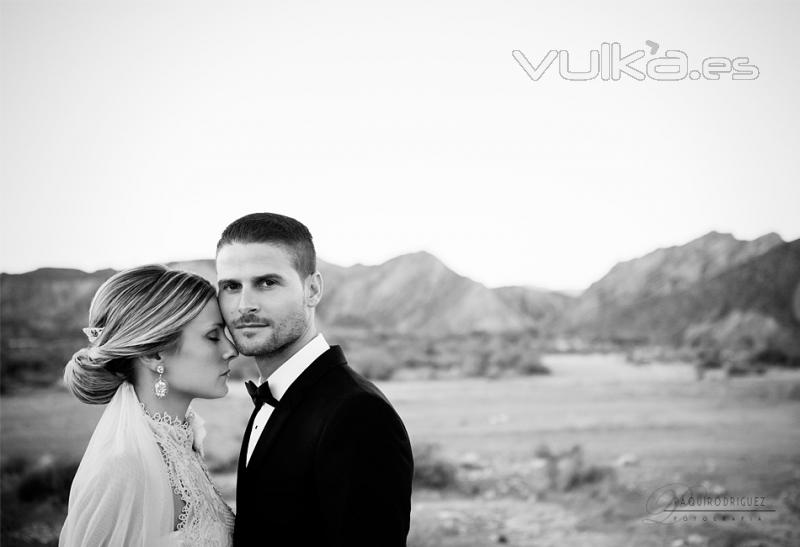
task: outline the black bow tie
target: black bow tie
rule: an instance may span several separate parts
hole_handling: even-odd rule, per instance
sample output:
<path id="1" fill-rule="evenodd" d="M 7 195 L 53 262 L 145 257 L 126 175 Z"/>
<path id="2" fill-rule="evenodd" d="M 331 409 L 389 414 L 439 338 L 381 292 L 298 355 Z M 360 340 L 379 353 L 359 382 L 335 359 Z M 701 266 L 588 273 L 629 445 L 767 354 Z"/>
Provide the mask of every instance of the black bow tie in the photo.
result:
<path id="1" fill-rule="evenodd" d="M 263 382 L 258 388 L 252 381 L 247 381 L 245 385 L 248 392 L 251 397 L 256 408 L 260 408 L 262 404 L 266 403 L 273 407 L 278 407 L 279 401 L 272 395 L 267 381 Z"/>

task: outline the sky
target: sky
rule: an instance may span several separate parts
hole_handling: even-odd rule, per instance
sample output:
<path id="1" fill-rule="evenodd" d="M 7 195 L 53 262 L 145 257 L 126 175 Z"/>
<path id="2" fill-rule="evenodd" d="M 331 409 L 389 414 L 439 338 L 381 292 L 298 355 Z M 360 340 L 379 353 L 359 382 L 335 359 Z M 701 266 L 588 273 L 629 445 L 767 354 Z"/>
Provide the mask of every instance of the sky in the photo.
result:
<path id="1" fill-rule="evenodd" d="M 88 270 L 210 257 L 226 224 L 249 212 L 270 211 L 293 216 L 310 227 L 320 258 L 340 265 L 377 264 L 403 253 L 426 249 L 459 273 L 490 286 L 525 285 L 579 291 L 603 276 L 615 264 L 666 246 L 680 245 L 715 229 L 747 240 L 775 231 L 787 241 L 800 238 L 800 130 L 800 73 L 794 55 L 800 8 L 797 2 L 548 2 L 479 0 L 382 2 L 216 2 L 3 0 L 0 6 L 0 271 L 16 273 L 50 265 Z M 689 68 L 700 68 L 703 57 L 746 57 L 758 70 L 758 78 L 664 81 L 634 79 L 570 81 L 559 76 L 558 60 L 535 82 L 511 55 L 518 49 L 535 65 L 551 50 L 568 51 L 571 70 L 588 70 L 590 53 L 604 42 L 619 42 L 623 54 L 649 48 L 646 40 L 660 44 L 640 65 L 670 49 L 686 52 Z"/>

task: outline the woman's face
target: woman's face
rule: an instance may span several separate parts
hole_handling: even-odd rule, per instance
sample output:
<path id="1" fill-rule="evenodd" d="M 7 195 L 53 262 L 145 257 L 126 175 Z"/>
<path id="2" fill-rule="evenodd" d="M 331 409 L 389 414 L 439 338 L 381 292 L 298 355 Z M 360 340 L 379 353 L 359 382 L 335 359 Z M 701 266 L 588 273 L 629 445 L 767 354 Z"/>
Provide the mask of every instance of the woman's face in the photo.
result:
<path id="1" fill-rule="evenodd" d="M 216 299 L 211 299 L 197 317 L 187 324 L 182 333 L 179 347 L 176 351 L 163 354 L 164 378 L 168 385 L 169 392 L 174 395 L 180 394 L 190 398 L 220 398 L 228 393 L 227 381 L 230 371 L 228 362 L 239 354 L 224 333 L 224 326 Z"/>

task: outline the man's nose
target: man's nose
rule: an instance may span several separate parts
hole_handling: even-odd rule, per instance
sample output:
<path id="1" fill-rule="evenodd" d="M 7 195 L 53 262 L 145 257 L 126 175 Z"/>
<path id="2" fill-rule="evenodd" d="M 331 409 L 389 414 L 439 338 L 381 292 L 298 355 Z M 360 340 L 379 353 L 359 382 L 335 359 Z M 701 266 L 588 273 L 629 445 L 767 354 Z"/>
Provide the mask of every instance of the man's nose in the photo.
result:
<path id="1" fill-rule="evenodd" d="M 238 310 L 240 314 L 253 313 L 258 311 L 259 307 L 256 301 L 252 299 L 250 291 L 243 289 L 240 294 L 240 299 L 239 303 Z"/>

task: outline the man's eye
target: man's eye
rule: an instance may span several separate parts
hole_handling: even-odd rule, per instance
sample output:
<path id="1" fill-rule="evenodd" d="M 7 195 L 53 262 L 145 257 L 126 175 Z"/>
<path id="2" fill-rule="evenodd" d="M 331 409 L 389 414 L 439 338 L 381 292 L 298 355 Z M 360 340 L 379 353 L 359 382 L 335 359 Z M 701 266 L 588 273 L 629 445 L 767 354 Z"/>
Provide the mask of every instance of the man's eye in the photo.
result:
<path id="1" fill-rule="evenodd" d="M 215 335 L 213 336 L 208 336 L 208 339 L 214 341 L 214 342 L 218 342 L 219 341 L 219 337 Z"/>
<path id="2" fill-rule="evenodd" d="M 222 286 L 222 290 L 225 291 L 232 291 L 237 289 L 237 286 L 233 284 L 226 284 Z"/>
<path id="3" fill-rule="evenodd" d="M 259 284 L 260 286 L 269 287 L 276 285 L 276 282 L 273 280 L 263 280 L 259 282 Z"/>

